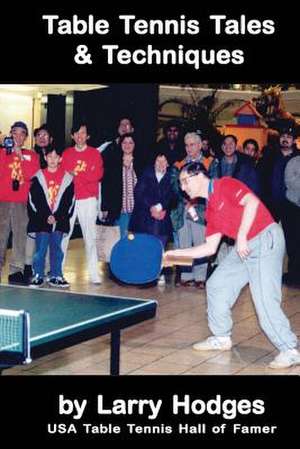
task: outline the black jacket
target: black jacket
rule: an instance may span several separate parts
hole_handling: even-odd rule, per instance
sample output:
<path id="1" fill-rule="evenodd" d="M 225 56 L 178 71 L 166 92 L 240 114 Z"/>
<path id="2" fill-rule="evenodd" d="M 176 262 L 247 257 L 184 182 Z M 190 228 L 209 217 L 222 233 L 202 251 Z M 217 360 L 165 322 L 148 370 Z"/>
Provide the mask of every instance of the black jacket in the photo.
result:
<path id="1" fill-rule="evenodd" d="M 261 191 L 260 180 L 253 161 L 250 157 L 239 152 L 236 152 L 237 162 L 232 175 L 233 178 L 237 179 L 247 185 L 256 195 L 260 197 Z M 220 164 L 220 172 L 221 171 L 222 164 Z M 223 175 L 221 172 L 221 178 Z"/>
<path id="2" fill-rule="evenodd" d="M 104 170 L 104 175 L 101 184 L 101 211 L 108 211 L 107 221 L 112 223 L 119 218 L 122 208 L 123 182 L 122 178 L 123 156 L 121 148 L 117 146 L 113 146 L 112 148 L 108 148 L 103 152 Z M 135 155 L 134 154 L 133 167 L 138 178 L 141 170 Z"/>
<path id="3" fill-rule="evenodd" d="M 168 162 L 169 166 L 172 166 L 175 162 L 180 161 L 182 161 L 186 156 L 186 152 L 184 142 L 180 140 L 175 145 L 175 149 L 171 150 L 167 140 L 168 139 L 164 138 L 157 143 L 153 153 L 153 157 L 152 158 L 154 164 L 156 157 L 160 154 L 164 154 Z"/>
<path id="4" fill-rule="evenodd" d="M 285 168 L 290 159 L 291 159 L 299 154 L 298 150 L 294 148 L 292 153 L 285 157 L 278 146 L 274 148 L 268 147 L 263 150 L 263 155 L 258 164 L 258 172 L 260 177 L 262 189 L 262 200 L 268 208 L 277 222 L 281 219 L 282 209 L 284 206 L 286 187 L 284 181 L 284 174 Z"/>
<path id="5" fill-rule="evenodd" d="M 65 173 L 57 195 L 55 207 L 52 211 L 48 202 L 47 187 L 46 180 L 42 171 L 40 169 L 33 178 L 31 184 L 27 206 L 29 221 L 27 229 L 28 233 L 61 231 L 59 232 L 68 233 L 70 229 L 70 218 L 73 214 L 75 202 L 73 178 L 70 174 Z M 52 215 L 56 218 L 56 225 L 51 225 L 47 223 L 47 218 Z"/>
<path id="6" fill-rule="evenodd" d="M 140 177 L 134 191 L 134 208 L 128 229 L 134 232 L 146 233 L 158 236 L 172 236 L 172 226 L 170 216 L 171 203 L 175 196 L 172 189 L 171 182 L 170 173 L 168 170 L 159 183 L 157 180 L 154 167 L 148 167 Z M 159 203 L 161 204 L 163 209 L 168 212 L 163 220 L 157 220 L 152 217 L 150 211 L 150 207 Z"/>

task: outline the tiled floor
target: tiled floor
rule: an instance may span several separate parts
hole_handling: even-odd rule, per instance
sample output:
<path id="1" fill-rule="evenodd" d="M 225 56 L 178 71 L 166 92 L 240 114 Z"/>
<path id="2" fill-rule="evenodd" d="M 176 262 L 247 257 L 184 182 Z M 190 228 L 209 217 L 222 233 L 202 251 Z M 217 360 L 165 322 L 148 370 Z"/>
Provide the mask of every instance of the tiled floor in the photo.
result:
<path id="1" fill-rule="evenodd" d="M 240 375 L 300 374 L 300 366 L 281 370 L 271 370 L 267 366 L 271 359 L 276 355 L 276 351 L 259 328 L 248 288 L 244 289 L 233 311 L 234 324 L 233 335 L 234 348 L 230 351 L 198 353 L 191 348 L 193 343 L 209 335 L 206 316 L 206 303 L 205 292 L 191 288 L 176 288 L 171 284 L 161 287 L 154 287 L 147 289 L 120 286 L 109 280 L 104 267 L 100 267 L 104 272 L 103 284 L 98 286 L 90 285 L 87 280 L 87 274 L 85 268 L 85 258 L 82 240 L 78 239 L 71 241 L 65 271 L 65 276 L 71 284 L 71 291 L 156 299 L 159 304 L 156 318 L 123 331 L 121 349 L 121 374 L 132 375 L 159 374 L 166 375 L 170 374 L 213 375 L 221 374 Z M 24 367 L 5 370 L 4 375 L 16 374 L 29 375 L 54 375 L 109 374 L 109 337 L 104 336 L 55 353 L 39 359 Z M 284 309 L 290 319 L 293 330 L 300 338 L 300 290 L 283 287 Z M 7 273 L 4 273 L 3 282 L 7 280 Z"/>

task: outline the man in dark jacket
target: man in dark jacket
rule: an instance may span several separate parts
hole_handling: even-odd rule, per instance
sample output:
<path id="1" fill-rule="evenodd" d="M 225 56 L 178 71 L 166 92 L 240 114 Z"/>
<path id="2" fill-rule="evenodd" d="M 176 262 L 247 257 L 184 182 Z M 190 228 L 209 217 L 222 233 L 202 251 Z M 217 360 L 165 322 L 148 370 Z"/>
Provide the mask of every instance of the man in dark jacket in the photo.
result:
<path id="1" fill-rule="evenodd" d="M 221 160 L 220 167 L 220 177 L 229 176 L 239 180 L 247 185 L 256 195 L 260 196 L 260 184 L 258 176 L 255 169 L 253 160 L 248 156 L 237 151 L 237 140 L 236 136 L 232 135 L 226 135 L 223 140 L 222 146 L 222 150 L 224 154 Z"/>
<path id="2" fill-rule="evenodd" d="M 171 120 L 164 125 L 163 130 L 164 137 L 158 142 L 154 151 L 154 161 L 158 154 L 164 154 L 166 157 L 169 165 L 172 166 L 175 162 L 180 161 L 186 156 L 184 142 L 182 136 L 182 131 L 179 122 L 175 120 Z"/>
<path id="3" fill-rule="evenodd" d="M 63 235 L 68 233 L 70 229 L 70 218 L 73 213 L 75 203 L 73 177 L 69 174 L 59 167 L 61 156 L 57 150 L 50 146 L 45 149 L 45 159 L 47 163 L 47 168 L 39 170 L 33 179 L 29 194 L 28 205 L 29 222 L 28 227 L 28 234 L 35 234 L 36 242 L 36 249 L 33 260 L 33 268 L 34 276 L 30 285 L 32 287 L 41 287 L 44 283 L 44 274 L 46 253 L 49 245 L 50 253 L 50 277 L 49 284 L 56 287 L 65 288 L 70 286 L 63 276 L 62 271 L 63 252 L 61 246 Z"/>
<path id="4" fill-rule="evenodd" d="M 264 149 L 262 157 L 258 164 L 258 168 L 261 180 L 262 190 L 262 199 L 272 214 L 276 221 L 281 221 L 285 206 L 286 188 L 284 180 L 284 174 L 287 163 L 294 157 L 300 154 L 295 145 L 296 131 L 294 128 L 289 126 L 280 130 L 279 142 L 279 146 L 275 147 L 268 147 Z"/>

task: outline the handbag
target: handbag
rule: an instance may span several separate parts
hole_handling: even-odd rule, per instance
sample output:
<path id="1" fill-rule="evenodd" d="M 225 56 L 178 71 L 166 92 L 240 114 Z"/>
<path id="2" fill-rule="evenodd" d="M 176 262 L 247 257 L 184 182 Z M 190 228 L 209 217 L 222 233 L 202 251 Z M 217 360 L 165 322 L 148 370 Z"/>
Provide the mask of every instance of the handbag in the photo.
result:
<path id="1" fill-rule="evenodd" d="M 101 223 L 96 225 L 96 245 L 98 260 L 104 262 L 110 262 L 110 257 L 113 246 L 120 240 L 120 230 L 119 226 L 109 225 L 104 222 L 99 222 Z"/>

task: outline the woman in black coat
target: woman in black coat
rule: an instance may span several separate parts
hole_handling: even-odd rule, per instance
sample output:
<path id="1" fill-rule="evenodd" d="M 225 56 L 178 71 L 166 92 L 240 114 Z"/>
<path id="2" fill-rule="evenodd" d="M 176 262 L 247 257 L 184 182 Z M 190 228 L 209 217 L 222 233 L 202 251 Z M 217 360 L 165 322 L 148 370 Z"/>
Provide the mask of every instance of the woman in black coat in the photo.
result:
<path id="1" fill-rule="evenodd" d="M 147 168 L 140 177 L 134 191 L 134 208 L 130 223 L 130 230 L 134 232 L 153 234 L 160 239 L 165 247 L 172 234 L 172 227 L 170 217 L 170 210 L 174 195 L 171 187 L 170 176 L 167 159 L 163 154 L 159 154 L 156 158 L 153 166 Z"/>

